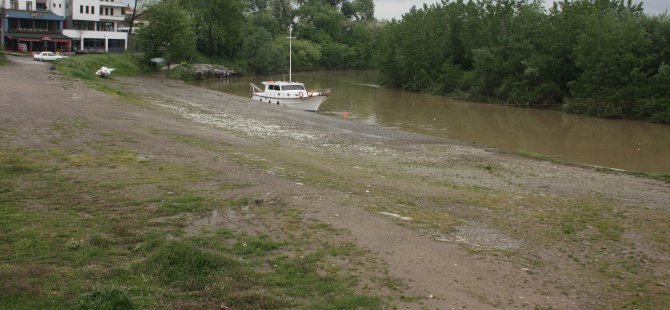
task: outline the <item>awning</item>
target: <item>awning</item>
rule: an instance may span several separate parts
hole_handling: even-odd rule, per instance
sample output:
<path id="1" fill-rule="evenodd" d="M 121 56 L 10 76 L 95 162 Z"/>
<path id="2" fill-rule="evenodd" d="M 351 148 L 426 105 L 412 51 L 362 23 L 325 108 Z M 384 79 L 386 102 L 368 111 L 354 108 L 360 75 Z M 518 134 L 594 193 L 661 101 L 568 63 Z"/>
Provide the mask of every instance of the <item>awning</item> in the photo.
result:
<path id="1" fill-rule="evenodd" d="M 8 38 L 23 41 L 28 41 L 49 42 L 71 42 L 72 39 L 62 34 L 37 33 L 4 33 Z"/>

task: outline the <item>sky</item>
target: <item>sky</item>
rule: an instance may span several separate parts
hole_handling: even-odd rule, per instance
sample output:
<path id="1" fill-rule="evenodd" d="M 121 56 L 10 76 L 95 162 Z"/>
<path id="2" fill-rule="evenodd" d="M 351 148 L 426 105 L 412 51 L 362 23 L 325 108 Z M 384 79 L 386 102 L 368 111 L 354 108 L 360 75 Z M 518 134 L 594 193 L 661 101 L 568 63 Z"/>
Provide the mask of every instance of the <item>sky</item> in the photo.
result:
<path id="1" fill-rule="evenodd" d="M 379 19 L 389 19 L 393 18 L 400 19 L 403 13 L 407 13 L 412 6 L 415 5 L 419 8 L 423 6 L 423 3 L 431 4 L 440 2 L 440 0 L 374 0 L 375 6 L 375 17 Z M 670 0 L 633 0 L 634 3 L 643 2 L 644 11 L 648 14 L 661 14 L 667 10 L 670 14 Z M 552 0 L 545 0 L 545 6 L 550 8 L 554 1 Z"/>

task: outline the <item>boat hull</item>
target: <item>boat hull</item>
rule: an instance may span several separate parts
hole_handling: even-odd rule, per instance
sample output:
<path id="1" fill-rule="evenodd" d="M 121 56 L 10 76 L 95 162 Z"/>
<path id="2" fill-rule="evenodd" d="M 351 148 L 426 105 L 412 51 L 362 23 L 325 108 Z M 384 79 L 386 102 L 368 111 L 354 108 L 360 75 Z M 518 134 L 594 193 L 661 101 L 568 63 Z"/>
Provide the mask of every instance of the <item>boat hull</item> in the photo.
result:
<path id="1" fill-rule="evenodd" d="M 314 112 L 318 110 L 320 106 L 328 97 L 323 95 L 307 97 L 299 98 L 281 98 L 265 96 L 263 94 L 253 93 L 251 99 L 253 100 L 270 103 L 281 106 L 308 111 L 312 111 Z"/>

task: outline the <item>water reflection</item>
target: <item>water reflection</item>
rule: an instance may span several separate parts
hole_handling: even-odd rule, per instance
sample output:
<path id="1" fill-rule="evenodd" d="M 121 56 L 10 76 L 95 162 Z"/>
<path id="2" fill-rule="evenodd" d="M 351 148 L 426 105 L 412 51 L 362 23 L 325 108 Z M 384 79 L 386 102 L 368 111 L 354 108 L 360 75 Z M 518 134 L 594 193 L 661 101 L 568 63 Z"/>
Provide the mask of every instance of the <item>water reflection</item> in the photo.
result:
<path id="1" fill-rule="evenodd" d="M 598 119 L 563 113 L 556 111 L 514 108 L 505 106 L 459 101 L 437 96 L 382 88 L 375 85 L 376 77 L 374 71 L 345 71 L 341 72 L 315 72 L 294 74 L 294 79 L 305 83 L 308 88 L 331 88 L 334 94 L 321 106 L 319 113 L 333 114 L 341 117 L 344 111 L 349 118 L 371 124 L 400 128 L 405 130 L 449 138 L 512 151 L 522 150 L 551 156 L 560 160 L 598 165 L 635 171 L 658 173 L 670 173 L 670 126 L 635 121 Z M 247 77 L 238 79 L 197 82 L 200 86 L 245 96 L 249 94 L 249 82 L 259 83 L 263 80 L 284 78 L 281 76 L 265 77 Z"/>

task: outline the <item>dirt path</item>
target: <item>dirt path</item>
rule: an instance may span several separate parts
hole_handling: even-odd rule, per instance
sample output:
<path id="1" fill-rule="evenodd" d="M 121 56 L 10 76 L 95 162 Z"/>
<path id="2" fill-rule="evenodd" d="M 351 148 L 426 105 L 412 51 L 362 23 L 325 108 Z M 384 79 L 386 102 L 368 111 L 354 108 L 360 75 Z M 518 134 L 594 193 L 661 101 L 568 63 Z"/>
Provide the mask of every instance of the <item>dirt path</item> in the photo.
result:
<path id="1" fill-rule="evenodd" d="M 28 146 L 47 145 L 37 134 L 63 119 L 87 118 L 99 132 L 122 132 L 139 140 L 138 150 L 156 158 L 200 164 L 225 173 L 225 177 L 255 184 L 253 191 L 264 195 L 258 199 L 285 201 L 289 206 L 304 210 L 304 217 L 345 229 L 354 243 L 370 250 L 387 262 L 390 275 L 403 281 L 403 293 L 418 299 L 397 301 L 398 307 L 440 309 L 543 308 L 575 309 L 605 306 L 632 301 L 625 289 L 643 281 L 650 286 L 641 294 L 658 305 L 668 301 L 664 294 L 669 278 L 668 222 L 670 203 L 669 185 L 652 180 L 541 161 L 504 154 L 436 138 L 362 124 L 335 117 L 260 104 L 243 98 L 189 86 L 178 81 L 140 78 L 114 78 L 109 85 L 141 97 L 147 105 L 132 105 L 50 72 L 49 65 L 11 57 L 12 64 L 0 68 L 0 128 L 20 128 L 19 143 Z M 196 148 L 165 137 L 168 133 L 236 146 L 240 152 L 225 154 Z M 619 275 L 615 278 L 601 271 L 603 262 Z M 635 272 L 624 269 L 630 261 L 638 266 Z M 613 233 L 606 227 L 618 227 Z"/>

